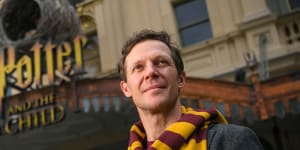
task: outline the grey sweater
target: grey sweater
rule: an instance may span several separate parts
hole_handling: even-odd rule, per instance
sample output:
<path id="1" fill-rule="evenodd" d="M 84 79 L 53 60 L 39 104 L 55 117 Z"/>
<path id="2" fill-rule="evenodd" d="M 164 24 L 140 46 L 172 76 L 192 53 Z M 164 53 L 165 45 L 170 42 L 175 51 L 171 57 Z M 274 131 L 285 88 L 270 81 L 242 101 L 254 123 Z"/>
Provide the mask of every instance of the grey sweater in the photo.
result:
<path id="1" fill-rule="evenodd" d="M 215 124 L 210 126 L 209 125 L 207 138 L 208 146 L 208 150 L 263 150 L 263 148 L 259 140 L 254 132 L 250 129 L 246 127 L 239 126 L 230 124 L 229 125 L 219 124 Z"/>

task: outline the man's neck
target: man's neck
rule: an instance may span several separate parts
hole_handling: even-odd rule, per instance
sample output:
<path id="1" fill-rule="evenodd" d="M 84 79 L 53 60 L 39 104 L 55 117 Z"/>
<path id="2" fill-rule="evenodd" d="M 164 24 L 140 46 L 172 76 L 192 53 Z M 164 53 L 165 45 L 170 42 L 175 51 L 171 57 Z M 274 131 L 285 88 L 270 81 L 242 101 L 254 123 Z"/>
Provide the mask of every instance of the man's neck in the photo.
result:
<path id="1" fill-rule="evenodd" d="M 169 125 L 177 121 L 181 116 L 181 105 L 182 104 L 178 103 L 169 111 L 159 113 L 155 113 L 147 112 L 139 110 L 139 114 L 145 130 L 146 131 L 147 141 L 153 141 L 157 139 Z"/>

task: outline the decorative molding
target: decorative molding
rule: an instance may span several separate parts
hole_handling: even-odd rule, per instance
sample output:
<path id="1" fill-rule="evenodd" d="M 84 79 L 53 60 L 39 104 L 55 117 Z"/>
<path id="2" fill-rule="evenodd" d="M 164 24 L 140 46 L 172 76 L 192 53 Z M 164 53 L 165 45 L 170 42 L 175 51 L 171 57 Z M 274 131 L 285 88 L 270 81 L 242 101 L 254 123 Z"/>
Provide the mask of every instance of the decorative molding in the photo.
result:
<path id="1" fill-rule="evenodd" d="M 266 9 L 264 10 L 263 10 L 254 14 L 245 16 L 243 20 L 243 23 L 248 23 L 259 19 L 263 18 L 267 16 L 270 16 L 271 14 L 270 10 Z"/>
<path id="2" fill-rule="evenodd" d="M 237 31 L 233 31 L 235 32 L 231 32 L 221 36 L 215 37 L 214 37 L 211 39 L 201 42 L 197 44 L 192 45 L 187 47 L 182 48 L 182 52 L 181 50 L 182 55 L 189 55 L 187 54 L 200 50 L 198 49 L 202 49 L 210 47 L 216 45 L 216 44 L 224 42 L 228 40 L 233 39 L 243 34 L 241 33 L 243 32 Z"/>
<path id="3" fill-rule="evenodd" d="M 248 16 L 244 18 L 242 22 L 238 24 L 239 29 L 244 30 L 246 30 L 252 28 L 257 28 L 264 24 L 272 22 L 275 22 L 277 20 L 277 16 L 276 16 L 268 11 L 269 10 L 263 10 L 265 11 L 261 11 L 261 12 L 254 15 Z"/>
<path id="4" fill-rule="evenodd" d="M 187 1 L 188 0 L 171 0 L 169 1 L 173 4 L 177 4 L 180 3 Z"/>
<path id="5" fill-rule="evenodd" d="M 101 0 L 87 0 L 77 5 L 77 9 L 76 9 L 78 14 L 80 18 L 81 24 L 81 29 L 83 33 L 87 33 L 96 32 L 96 28 L 95 13 L 95 5 L 103 1 Z"/>

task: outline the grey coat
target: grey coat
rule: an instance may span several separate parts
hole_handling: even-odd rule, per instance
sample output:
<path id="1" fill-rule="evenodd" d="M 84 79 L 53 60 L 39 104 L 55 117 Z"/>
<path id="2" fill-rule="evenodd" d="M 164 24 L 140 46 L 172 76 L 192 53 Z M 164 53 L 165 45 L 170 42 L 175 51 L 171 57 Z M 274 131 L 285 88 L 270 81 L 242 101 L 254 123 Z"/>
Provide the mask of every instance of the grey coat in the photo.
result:
<path id="1" fill-rule="evenodd" d="M 210 126 L 209 125 L 207 138 L 208 146 L 208 150 L 263 150 L 263 147 L 255 133 L 250 129 L 246 127 L 239 126 L 230 124 L 229 125 L 219 124 L 215 124 Z"/>

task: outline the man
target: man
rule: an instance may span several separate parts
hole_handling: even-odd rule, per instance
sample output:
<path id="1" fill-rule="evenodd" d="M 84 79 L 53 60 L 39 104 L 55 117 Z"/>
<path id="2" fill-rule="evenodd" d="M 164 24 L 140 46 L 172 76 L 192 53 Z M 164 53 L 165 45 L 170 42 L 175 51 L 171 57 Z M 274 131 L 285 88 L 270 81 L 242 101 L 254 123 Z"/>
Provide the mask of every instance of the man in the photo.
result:
<path id="1" fill-rule="evenodd" d="M 179 97 L 180 90 L 185 84 L 186 79 L 183 62 L 178 49 L 171 44 L 169 35 L 165 32 L 157 32 L 149 30 L 143 30 L 127 41 L 122 50 L 122 57 L 119 65 L 119 69 L 122 79 L 120 86 L 125 96 L 131 97 L 137 109 L 141 121 L 134 124 L 130 131 L 130 139 L 128 149 L 132 150 L 143 149 L 188 149 L 192 150 L 199 149 L 203 150 L 207 149 L 214 150 L 218 149 L 227 150 L 232 150 L 236 149 L 243 150 L 247 149 L 250 150 L 263 149 L 255 134 L 248 128 L 232 125 L 227 125 L 226 121 L 220 113 L 216 110 L 200 111 L 196 111 L 185 107 L 180 104 Z"/>

